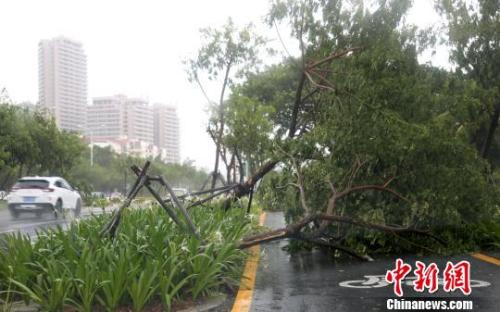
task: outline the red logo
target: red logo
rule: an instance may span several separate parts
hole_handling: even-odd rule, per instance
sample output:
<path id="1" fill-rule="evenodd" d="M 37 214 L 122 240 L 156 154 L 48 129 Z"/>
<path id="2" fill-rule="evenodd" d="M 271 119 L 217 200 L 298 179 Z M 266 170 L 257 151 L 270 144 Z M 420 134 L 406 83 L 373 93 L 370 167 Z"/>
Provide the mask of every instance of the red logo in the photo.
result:
<path id="1" fill-rule="evenodd" d="M 385 277 L 387 282 L 392 283 L 394 283 L 394 292 L 397 296 L 401 297 L 403 294 L 401 283 L 404 278 L 409 274 L 412 268 L 411 265 L 407 264 L 404 263 L 403 260 L 398 258 L 396 261 L 396 267 L 395 269 L 391 271 L 387 271 L 387 272 Z"/>
<path id="2" fill-rule="evenodd" d="M 467 261 L 461 261 L 455 265 L 448 261 L 444 273 L 444 290 L 447 292 L 451 292 L 457 289 L 461 290 L 463 294 L 468 295 L 471 293 L 470 280 L 470 263 Z"/>
<path id="3" fill-rule="evenodd" d="M 429 288 L 429 293 L 433 293 L 437 291 L 438 287 L 438 276 L 439 270 L 436 264 L 432 262 L 428 267 L 423 263 L 419 261 L 416 261 L 417 268 L 414 272 L 416 279 L 413 284 L 414 286 L 414 290 L 418 292 L 423 292 L 425 288 Z"/>
<path id="4" fill-rule="evenodd" d="M 412 284 L 415 291 L 422 292 L 427 288 L 429 293 L 433 293 L 437 291 L 440 284 L 443 284 L 443 290 L 447 292 L 452 292 L 458 289 L 465 295 L 471 294 L 470 263 L 464 260 L 454 264 L 448 261 L 446 267 L 443 273 L 443 277 L 439 279 L 439 269 L 435 263 L 432 263 L 427 266 L 422 262 L 418 261 L 415 262 L 416 269 L 414 271 L 415 279 Z M 394 293 L 399 297 L 403 296 L 402 284 L 405 278 L 412 270 L 412 266 L 404 262 L 401 258 L 397 258 L 395 269 L 387 271 L 385 277 L 386 283 L 394 283 Z M 410 285 L 407 280 L 406 285 Z"/>

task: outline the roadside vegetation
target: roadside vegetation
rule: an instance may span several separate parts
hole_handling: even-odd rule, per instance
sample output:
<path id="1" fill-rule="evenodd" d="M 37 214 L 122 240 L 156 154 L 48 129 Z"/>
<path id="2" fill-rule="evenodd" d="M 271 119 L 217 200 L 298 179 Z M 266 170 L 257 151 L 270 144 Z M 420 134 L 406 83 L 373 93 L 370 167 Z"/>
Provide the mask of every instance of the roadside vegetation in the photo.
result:
<path id="1" fill-rule="evenodd" d="M 407 18 L 413 4 L 410 0 L 376 1 L 305 1 L 272 0 L 266 21 L 281 41 L 282 62 L 260 68 L 253 58 L 262 48 L 261 42 L 248 26 L 238 30 L 230 20 L 218 30 L 207 28 L 202 31 L 204 43 L 189 64 L 190 77 L 198 86 L 210 80 L 220 82 L 220 101 L 208 98 L 212 111 L 208 130 L 217 148 L 213 179 L 218 175 L 219 158 L 226 167 L 227 179 L 239 184 L 234 188 L 235 198 L 249 196 L 256 190 L 265 208 L 285 210 L 289 227 L 254 238 L 251 243 L 256 244 L 277 239 L 292 238 L 291 248 L 310 248 L 318 246 L 360 254 L 413 252 L 448 253 L 500 247 L 500 188 L 498 184 L 500 157 L 500 134 L 498 130 L 500 111 L 500 75 L 499 18 L 500 3 L 496 0 L 434 1 L 436 11 L 441 17 L 440 24 L 423 30 L 409 23 Z M 450 52 L 450 70 L 420 61 L 423 57 L 436 51 L 438 42 L 446 44 Z M 294 46 L 281 40 L 284 30 L 296 40 Z M 248 168 L 246 181 L 237 178 L 243 168 Z M 233 159 L 247 166 L 235 166 Z"/>
<path id="2" fill-rule="evenodd" d="M 212 205 L 191 209 L 190 213 L 203 237 L 201 241 L 180 230 L 160 208 L 126 210 L 122 216 L 119 233 L 114 240 L 99 235 L 100 230 L 109 219 L 111 215 L 100 215 L 72 223 L 68 229 L 50 229 L 39 232 L 36 240 L 20 234 L 8 234 L 3 237 L 0 246 L 0 298 L 7 308 L 14 300 L 38 304 L 43 311 L 113 311 L 125 306 L 135 311 L 146 311 L 148 306 L 162 307 L 168 312 L 176 302 L 195 300 L 224 291 L 238 283 L 245 253 L 237 248 L 238 241 L 253 228 L 251 218 L 241 209 L 223 210 Z"/>
<path id="3" fill-rule="evenodd" d="M 8 191 L 18 178 L 29 175 L 50 176 L 54 175 L 64 177 L 72 185 L 77 187 L 86 198 L 93 192 L 104 193 L 108 195 L 113 192 L 124 193 L 134 179 L 129 169 L 132 164 L 140 163 L 144 160 L 128 155 L 120 155 L 107 148 L 93 147 L 93 166 L 90 165 L 90 151 L 82 137 L 74 133 L 58 130 L 55 122 L 40 111 L 27 109 L 13 105 L 6 99 L 0 99 L 0 191 Z M 181 164 L 166 164 L 157 159 L 151 159 L 152 163 L 151 173 L 161 174 L 170 181 L 173 186 L 191 189 L 198 189 L 205 179 L 206 173 L 196 168 L 193 163 L 188 160 Z"/>

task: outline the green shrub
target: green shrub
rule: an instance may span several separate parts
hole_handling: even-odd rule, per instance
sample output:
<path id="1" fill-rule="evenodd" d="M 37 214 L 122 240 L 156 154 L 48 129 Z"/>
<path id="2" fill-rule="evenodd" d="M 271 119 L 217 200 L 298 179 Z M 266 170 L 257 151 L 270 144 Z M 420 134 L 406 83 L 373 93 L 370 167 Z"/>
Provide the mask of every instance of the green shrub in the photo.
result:
<path id="1" fill-rule="evenodd" d="M 115 239 L 100 236 L 99 232 L 111 215 L 92 216 L 87 219 L 72 223 L 66 231 L 61 228 L 50 229 L 38 232 L 36 241 L 22 234 L 8 234 L 2 240 L 0 246 L 0 301 L 22 300 L 35 302 L 47 311 L 59 311 L 69 306 L 79 311 L 93 311 L 98 306 L 108 311 L 113 311 L 124 305 L 138 312 L 153 301 L 162 302 L 166 310 L 170 310 L 172 303 L 177 300 L 193 299 L 221 291 L 221 285 L 239 276 L 244 258 L 244 253 L 236 248 L 236 242 L 253 228 L 243 209 L 231 209 L 227 211 L 213 207 L 194 208 L 190 212 L 204 240 L 199 241 L 181 229 L 158 207 L 147 209 L 137 209 L 125 211 Z"/>

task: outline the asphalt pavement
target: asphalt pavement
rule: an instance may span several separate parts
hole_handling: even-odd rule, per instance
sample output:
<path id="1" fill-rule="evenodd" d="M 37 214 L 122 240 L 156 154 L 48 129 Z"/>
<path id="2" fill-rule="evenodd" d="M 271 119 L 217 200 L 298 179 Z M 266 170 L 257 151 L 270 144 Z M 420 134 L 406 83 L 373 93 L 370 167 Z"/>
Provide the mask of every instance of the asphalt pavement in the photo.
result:
<path id="1" fill-rule="evenodd" d="M 357 260 L 347 261 L 334 260 L 331 255 L 320 250 L 291 254 L 281 249 L 287 245 L 286 241 L 278 241 L 263 245 L 257 270 L 250 311 L 387 311 L 387 299 L 398 298 L 394 293 L 392 284 L 386 283 L 384 278 L 386 271 L 394 269 L 396 257 L 377 258 L 372 262 L 362 262 Z M 453 300 L 471 300 L 473 304 L 473 311 L 499 311 L 500 291 L 500 266 L 477 259 L 469 255 L 452 257 L 423 257 L 409 256 L 401 257 L 406 262 L 415 267 L 415 260 L 421 261 L 428 265 L 434 261 L 442 271 L 445 267 L 448 260 L 454 263 L 467 259 L 471 265 L 471 280 L 472 292 L 468 297 L 457 291 L 448 293 L 443 291 L 441 284 L 437 292 L 430 294 L 426 291 L 420 293 L 413 290 L 410 279 L 406 280 L 403 287 L 404 295 L 401 299 L 407 300 L 418 299 Z M 265 224 L 268 228 L 279 228 L 284 226 L 283 213 L 268 213 Z"/>
<path id="2" fill-rule="evenodd" d="M 56 219 L 52 213 L 44 213 L 41 217 L 37 217 L 34 213 L 23 213 L 17 218 L 13 218 L 7 208 L 0 208 L 0 235 L 8 233 L 18 232 L 31 235 L 35 234 L 37 230 L 42 230 L 44 229 L 58 226 L 65 227 L 72 221 L 69 217 Z M 85 218 L 93 214 L 98 214 L 102 213 L 102 209 L 97 207 L 83 207 L 81 213 L 81 218 Z"/>
<path id="3" fill-rule="evenodd" d="M 334 260 L 331 255 L 320 250 L 308 251 L 290 254 L 282 249 L 288 242 L 284 240 L 262 245 L 250 305 L 250 311 L 387 311 L 387 299 L 396 298 L 392 286 L 385 282 L 384 276 L 387 271 L 394 269 L 396 257 L 377 258 L 371 262 L 364 262 L 356 260 Z M 417 298 L 444 300 L 469 300 L 473 302 L 473 311 L 500 311 L 498 304 L 500 300 L 500 267 L 497 260 L 490 263 L 468 255 L 449 257 L 438 256 L 421 258 L 411 255 L 401 257 L 405 262 L 413 265 L 418 260 L 428 264 L 435 262 L 442 271 L 448 261 L 455 263 L 465 259 L 471 263 L 471 279 L 472 293 L 468 296 L 463 295 L 460 291 L 449 293 L 443 291 L 441 285 L 438 291 L 432 294 L 426 292 L 420 293 L 413 290 L 410 278 L 403 284 L 404 300 L 411 300 Z M 0 234 L 19 232 L 33 235 L 36 230 L 58 226 L 66 227 L 71 220 L 67 219 L 55 219 L 53 215 L 48 213 L 39 218 L 32 214 L 27 213 L 14 220 L 6 208 L 0 210 Z M 280 228 L 285 225 L 282 213 L 269 212 L 264 224 L 270 228 Z M 81 218 L 102 212 L 101 208 L 83 208 Z M 493 252 L 492 257 L 498 257 Z"/>

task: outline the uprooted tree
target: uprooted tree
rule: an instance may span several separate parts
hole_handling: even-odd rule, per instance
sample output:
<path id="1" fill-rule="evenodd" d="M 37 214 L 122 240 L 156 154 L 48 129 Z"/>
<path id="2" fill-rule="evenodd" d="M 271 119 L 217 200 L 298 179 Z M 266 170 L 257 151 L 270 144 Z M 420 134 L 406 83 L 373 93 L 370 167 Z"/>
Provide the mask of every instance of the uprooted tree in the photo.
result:
<path id="1" fill-rule="evenodd" d="M 248 73 L 245 80 L 231 88 L 231 94 L 224 106 L 225 126 L 219 133 L 216 143 L 238 152 L 241 160 L 249 164 L 250 171 L 245 181 L 227 186 L 223 192 L 233 192 L 225 204 L 252 193 L 260 180 L 259 195 L 267 207 L 285 208 L 288 224 L 287 228 L 260 234 L 243 240 L 241 248 L 277 239 L 292 238 L 299 242 L 330 247 L 356 255 L 372 251 L 428 250 L 436 251 L 469 249 L 498 244 L 500 235 L 498 228 L 500 193 L 492 181 L 490 166 L 480 155 L 474 145 L 474 136 L 477 132 L 477 119 L 486 114 L 481 105 L 484 89 L 466 76 L 419 63 L 417 56 L 435 40 L 429 34 L 405 23 L 405 16 L 411 6 L 411 1 L 379 1 L 375 7 L 365 8 L 362 1 L 345 2 L 332 0 L 308 1 L 273 1 L 267 22 L 279 32 L 279 25 L 287 23 L 298 43 L 300 56 L 287 58 L 261 72 Z"/>

